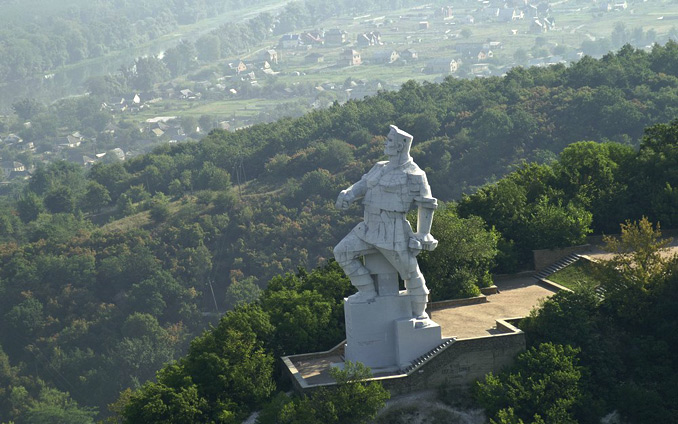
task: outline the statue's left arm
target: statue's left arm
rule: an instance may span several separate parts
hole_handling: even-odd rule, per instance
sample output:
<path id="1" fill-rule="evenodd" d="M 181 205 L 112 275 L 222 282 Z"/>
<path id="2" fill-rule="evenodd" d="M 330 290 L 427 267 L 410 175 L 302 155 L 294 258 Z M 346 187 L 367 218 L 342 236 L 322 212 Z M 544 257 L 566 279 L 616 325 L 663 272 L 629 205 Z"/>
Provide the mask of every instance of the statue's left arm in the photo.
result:
<path id="1" fill-rule="evenodd" d="M 438 241 L 430 234 L 434 212 L 438 205 L 437 199 L 433 197 L 425 173 L 420 172 L 410 176 L 410 191 L 414 196 L 414 203 L 418 208 L 417 231 L 414 235 L 414 239 L 410 246 L 416 250 L 427 250 L 432 251 L 437 247 Z"/>

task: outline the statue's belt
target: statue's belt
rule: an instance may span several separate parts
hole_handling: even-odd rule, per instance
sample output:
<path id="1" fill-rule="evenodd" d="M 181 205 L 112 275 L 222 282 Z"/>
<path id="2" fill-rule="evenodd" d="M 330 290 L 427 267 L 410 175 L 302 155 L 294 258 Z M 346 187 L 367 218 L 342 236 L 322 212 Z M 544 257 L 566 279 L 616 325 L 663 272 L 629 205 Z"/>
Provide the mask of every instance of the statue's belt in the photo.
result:
<path id="1" fill-rule="evenodd" d="M 386 210 L 379 207 L 368 205 L 366 204 L 364 207 L 365 214 L 376 215 L 381 215 L 383 211 L 384 212 L 388 213 L 389 215 L 393 214 L 393 218 L 406 215 L 406 211 L 402 210 L 403 211 Z"/>

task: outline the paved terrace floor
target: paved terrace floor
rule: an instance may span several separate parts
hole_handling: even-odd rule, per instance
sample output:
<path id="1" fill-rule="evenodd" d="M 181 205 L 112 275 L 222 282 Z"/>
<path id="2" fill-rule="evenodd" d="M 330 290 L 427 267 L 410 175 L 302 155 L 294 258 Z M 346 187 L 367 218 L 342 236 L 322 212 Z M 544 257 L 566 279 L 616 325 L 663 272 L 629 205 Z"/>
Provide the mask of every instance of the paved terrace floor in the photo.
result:
<path id="1" fill-rule="evenodd" d="M 528 276 L 511 279 L 496 283 L 501 292 L 487 297 L 488 302 L 462 306 L 455 306 L 433 311 L 430 315 L 432 319 L 442 327 L 443 337 L 455 337 L 459 339 L 479 337 L 502 333 L 496 329 L 496 319 L 523 317 L 528 315 L 532 309 L 539 305 L 540 301 L 554 294 L 556 290 L 547 288 L 537 284 L 534 278 Z"/>
<path id="2" fill-rule="evenodd" d="M 592 246 L 589 252 L 584 253 L 583 255 L 597 261 L 611 260 L 614 255 L 604 250 L 599 246 Z M 678 255 L 678 237 L 674 237 L 672 241 L 668 245 L 666 249 L 661 252 L 661 255 L 665 258 L 671 258 Z"/>
<path id="3" fill-rule="evenodd" d="M 459 339 L 479 337 L 502 333 L 496 329 L 496 319 L 524 317 L 544 299 L 555 293 L 556 289 L 549 289 L 537 284 L 535 279 L 529 276 L 525 276 L 497 282 L 500 292 L 496 294 L 488 296 L 487 302 L 478 304 L 459 306 L 453 306 L 433 311 L 430 315 L 434 321 L 441 325 L 443 337 L 455 337 Z M 297 358 L 291 358 L 296 368 L 307 383 L 312 385 L 332 383 L 333 379 L 329 375 L 328 371 L 331 363 L 343 362 L 342 358 L 337 356 L 320 358 L 307 357 Z"/>

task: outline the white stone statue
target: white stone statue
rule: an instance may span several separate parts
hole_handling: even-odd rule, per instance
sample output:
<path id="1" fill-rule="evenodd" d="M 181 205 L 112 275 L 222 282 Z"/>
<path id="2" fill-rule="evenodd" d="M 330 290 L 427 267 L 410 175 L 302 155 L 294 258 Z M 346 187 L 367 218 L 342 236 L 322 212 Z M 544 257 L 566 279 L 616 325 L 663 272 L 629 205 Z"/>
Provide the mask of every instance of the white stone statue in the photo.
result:
<path id="1" fill-rule="evenodd" d="M 391 124 L 384 150 L 389 160 L 379 162 L 356 183 L 341 192 L 338 197 L 336 207 L 345 210 L 355 201 L 362 198 L 364 206 L 364 221 L 358 224 L 334 249 L 335 258 L 358 291 L 348 298 L 348 303 L 372 303 L 378 295 L 373 276 L 375 272 L 362 263 L 361 256 L 380 253 L 397 272 L 405 283 L 407 297 L 411 300 L 413 318 L 428 319 L 425 310 L 429 293 L 415 257 L 423 250 L 434 250 L 438 243 L 430 233 L 434 210 L 437 206 L 437 200 L 433 198 L 424 172 L 413 161 L 410 152 L 413 136 Z M 413 231 L 405 216 L 416 205 L 418 210 L 417 233 Z M 397 277 L 395 281 L 397 291 Z"/>

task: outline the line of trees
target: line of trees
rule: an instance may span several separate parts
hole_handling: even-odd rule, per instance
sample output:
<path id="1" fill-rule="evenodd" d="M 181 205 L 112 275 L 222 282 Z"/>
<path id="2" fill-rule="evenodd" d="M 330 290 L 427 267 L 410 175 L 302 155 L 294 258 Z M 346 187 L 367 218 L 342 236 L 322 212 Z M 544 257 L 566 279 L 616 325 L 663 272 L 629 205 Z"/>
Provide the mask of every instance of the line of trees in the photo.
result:
<path id="1" fill-rule="evenodd" d="M 581 289 L 574 292 L 558 292 L 520 324 L 531 346 L 528 351 L 521 355 L 511 369 L 496 375 L 489 375 L 475 386 L 475 397 L 497 424 L 522 423 L 599 423 L 603 416 L 615 415 L 624 422 L 675 422 L 678 418 L 678 409 L 674 400 L 678 394 L 678 364 L 674 352 L 678 347 L 678 339 L 675 335 L 678 279 L 678 258 L 662 256 L 662 248 L 666 246 L 666 240 L 661 242 L 659 229 L 645 218 L 635 222 L 628 221 L 622 225 L 620 240 L 608 239 L 608 249 L 616 254 L 611 261 L 598 265 L 596 275 L 605 293 L 602 299 L 591 289 Z"/>
<path id="2" fill-rule="evenodd" d="M 500 265 L 508 270 L 529 264 L 531 250 L 582 244 L 589 233 L 606 234 L 617 232 L 616 223 L 645 216 L 670 228 L 678 226 L 678 205 L 674 187 L 678 183 L 671 170 L 678 160 L 674 150 L 678 140 L 678 119 L 666 124 L 658 124 L 647 129 L 638 150 L 630 146 L 612 143 L 578 142 L 565 148 L 557 161 L 550 165 L 527 164 L 495 184 L 487 186 L 461 200 L 458 209 L 461 216 L 479 216 L 499 231 L 503 237 Z"/>
<path id="3" fill-rule="evenodd" d="M 166 365 L 158 374 L 157 382 L 147 382 L 137 391 L 123 393 L 116 406 L 124 423 L 157 423 L 208 422 L 231 423 L 242 422 L 251 412 L 267 405 L 259 423 L 329 423 L 362 422 L 374 416 L 389 395 L 379 383 L 362 383 L 370 374 L 360 365 L 348 364 L 344 371 L 335 371 L 333 375 L 339 383 L 337 390 L 323 390 L 313 394 L 311 398 L 291 398 L 281 392 L 275 395 L 276 387 L 286 388 L 285 373 L 273 371 L 282 365 L 275 360 L 281 355 L 302 352 L 327 350 L 344 338 L 343 304 L 341 300 L 353 290 L 336 261 L 309 273 L 303 270 L 294 275 L 279 276 L 270 281 L 258 302 L 241 306 L 227 313 L 216 326 L 192 341 L 187 355 L 176 362 Z"/>

